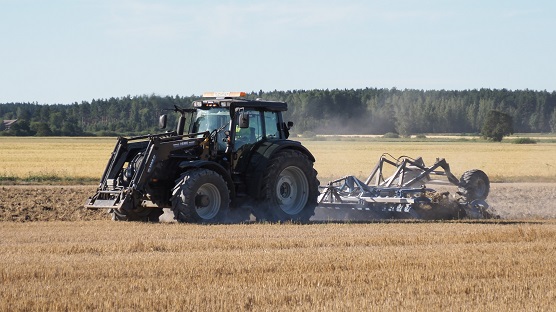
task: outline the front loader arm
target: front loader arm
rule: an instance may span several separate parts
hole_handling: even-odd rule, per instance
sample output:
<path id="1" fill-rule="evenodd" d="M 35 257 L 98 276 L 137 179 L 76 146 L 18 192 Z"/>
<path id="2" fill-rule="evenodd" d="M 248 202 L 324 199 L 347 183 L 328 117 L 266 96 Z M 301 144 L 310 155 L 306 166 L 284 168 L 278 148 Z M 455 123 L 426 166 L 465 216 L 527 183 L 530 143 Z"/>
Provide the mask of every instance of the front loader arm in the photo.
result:
<path id="1" fill-rule="evenodd" d="M 119 137 L 115 147 L 108 162 L 101 179 L 98 190 L 107 188 L 111 183 L 113 186 L 114 179 L 118 179 L 117 178 L 126 162 L 128 162 L 139 152 L 145 150 L 148 145 L 148 141 L 142 141 L 129 143 L 130 139 Z"/>
<path id="2" fill-rule="evenodd" d="M 202 147 L 204 151 L 210 147 L 210 140 L 208 132 L 199 134 L 177 135 L 160 135 L 137 137 L 128 139 L 124 138 L 119 138 L 105 170 L 96 194 L 88 199 L 85 204 L 85 208 L 96 209 L 103 208 L 118 209 L 125 205 L 135 205 L 142 200 L 147 192 L 147 185 L 157 177 L 157 169 L 163 169 L 164 162 L 172 158 L 181 158 L 185 159 L 198 158 L 195 154 L 188 154 L 187 149 Z M 136 156 L 140 156 L 142 152 L 142 159 L 136 161 L 133 174 L 126 183 L 122 185 L 122 177 L 125 163 L 131 166 L 131 162 Z M 202 135 L 203 137 L 198 138 L 194 136 Z"/>

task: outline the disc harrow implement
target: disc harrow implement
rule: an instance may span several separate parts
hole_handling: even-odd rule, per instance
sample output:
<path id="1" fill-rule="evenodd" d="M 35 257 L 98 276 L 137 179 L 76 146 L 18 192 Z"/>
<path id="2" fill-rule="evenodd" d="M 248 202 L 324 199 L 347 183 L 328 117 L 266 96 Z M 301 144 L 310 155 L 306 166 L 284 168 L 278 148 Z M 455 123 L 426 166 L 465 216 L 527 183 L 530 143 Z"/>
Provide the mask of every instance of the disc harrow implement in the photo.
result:
<path id="1" fill-rule="evenodd" d="M 331 181 L 325 186 L 321 188 L 321 193 L 318 199 L 318 207 L 325 209 L 340 210 L 346 209 L 367 215 L 370 219 L 397 219 L 404 218 L 433 220 L 438 219 L 455 219 L 468 218 L 473 219 L 498 218 L 486 201 L 490 188 L 490 183 L 488 177 L 483 171 L 476 169 L 466 171 L 459 180 L 452 173 L 449 165 L 444 158 L 438 158 L 432 166 L 426 166 L 421 157 L 415 158 L 404 156 L 396 158 L 388 154 L 383 154 L 365 181 L 360 180 L 354 176 L 347 176 Z M 453 195 L 446 191 L 438 191 L 427 186 L 432 184 L 458 188 Z"/>

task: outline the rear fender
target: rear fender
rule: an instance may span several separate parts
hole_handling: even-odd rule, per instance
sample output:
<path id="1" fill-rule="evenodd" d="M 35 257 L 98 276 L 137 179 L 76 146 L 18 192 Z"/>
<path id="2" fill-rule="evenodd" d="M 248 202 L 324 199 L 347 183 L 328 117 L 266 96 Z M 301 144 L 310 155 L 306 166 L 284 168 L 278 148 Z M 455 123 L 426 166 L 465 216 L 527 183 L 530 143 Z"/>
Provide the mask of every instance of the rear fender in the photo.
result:
<path id="1" fill-rule="evenodd" d="M 253 150 L 245 175 L 245 181 L 247 188 L 247 193 L 252 197 L 258 199 L 261 197 L 261 186 L 264 173 L 268 165 L 269 161 L 275 153 L 285 149 L 290 149 L 297 150 L 304 154 L 314 163 L 315 159 L 308 149 L 303 146 L 300 142 L 288 140 L 269 140 L 262 143 Z"/>
<path id="2" fill-rule="evenodd" d="M 224 167 L 217 163 L 211 161 L 199 160 L 194 161 L 184 161 L 179 164 L 179 168 L 184 172 L 191 169 L 200 168 L 212 170 L 221 175 L 226 182 L 229 190 L 230 190 L 230 198 L 233 199 L 236 197 L 235 187 L 232 179 L 228 171 Z"/>

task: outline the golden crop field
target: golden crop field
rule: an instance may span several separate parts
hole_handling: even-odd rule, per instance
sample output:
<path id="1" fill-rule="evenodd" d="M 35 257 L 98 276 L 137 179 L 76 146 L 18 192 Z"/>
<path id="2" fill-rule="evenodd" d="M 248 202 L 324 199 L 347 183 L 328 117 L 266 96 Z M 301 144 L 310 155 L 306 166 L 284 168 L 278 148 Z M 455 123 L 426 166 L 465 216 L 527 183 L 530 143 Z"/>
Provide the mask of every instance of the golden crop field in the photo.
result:
<path id="1" fill-rule="evenodd" d="M 556 182 L 556 143 L 541 143 L 530 145 L 522 145 L 503 143 L 465 142 L 384 142 L 336 141 L 318 141 L 302 140 L 303 144 L 313 153 L 316 159 L 315 167 L 322 183 L 334 178 L 350 175 L 355 175 L 364 179 L 384 152 L 396 157 L 404 155 L 412 157 L 422 156 L 427 164 L 433 164 L 436 158 L 445 158 L 449 163 L 455 175 L 459 177 L 464 171 L 477 168 L 486 172 L 493 181 Z M 0 137 L 0 176 L 13 176 L 22 178 L 34 175 L 43 176 L 53 175 L 57 176 L 99 179 L 116 142 L 116 138 L 42 138 Z"/>
<path id="2" fill-rule="evenodd" d="M 291 225 L 286 224 L 200 225 L 120 223 L 107 221 L 59 222 L 3 223 L 0 229 L 0 311 L 76 311 L 80 310 L 175 311 L 388 311 L 396 310 L 429 311 L 549 311 L 556 307 L 556 226 L 553 222 L 441 223 L 400 222 L 396 223 Z"/>
<path id="3" fill-rule="evenodd" d="M 100 179 L 116 142 L 116 138 L 81 138 L 59 137 L 0 137 L 0 176 L 13 176 L 22 178 L 32 175 L 44 176 L 53 175 L 65 177 L 96 178 Z"/>
<path id="4" fill-rule="evenodd" d="M 458 177 L 466 171 L 472 169 L 480 169 L 486 172 L 493 181 L 525 181 L 529 182 L 542 181 L 556 181 L 556 143 L 541 143 L 530 145 L 523 145 L 502 143 L 470 142 L 378 142 L 342 141 L 303 141 L 304 145 L 313 152 L 316 158 L 315 166 L 323 183 L 327 179 L 341 177 L 347 175 L 355 175 L 361 178 L 366 178 L 383 153 L 388 153 L 395 157 L 404 156 L 415 157 L 422 156 L 426 165 L 432 165 L 437 158 L 445 158 L 450 165 L 452 172 Z"/>

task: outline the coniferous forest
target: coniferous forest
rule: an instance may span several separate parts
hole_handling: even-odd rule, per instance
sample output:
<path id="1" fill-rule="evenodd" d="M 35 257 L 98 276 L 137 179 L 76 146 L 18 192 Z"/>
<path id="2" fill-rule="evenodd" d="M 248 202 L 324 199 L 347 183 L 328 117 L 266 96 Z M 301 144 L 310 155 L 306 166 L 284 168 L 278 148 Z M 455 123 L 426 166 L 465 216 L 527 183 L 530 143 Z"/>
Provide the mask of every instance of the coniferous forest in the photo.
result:
<path id="1" fill-rule="evenodd" d="M 489 89 L 455 91 L 443 90 L 386 89 L 366 88 L 362 89 L 307 90 L 252 92 L 247 97 L 288 102 L 289 109 L 284 118 L 294 122 L 293 133 L 313 132 L 319 134 L 381 134 L 393 132 L 403 135 L 426 133 L 479 133 L 489 111 L 494 110 L 510 115 L 513 119 L 515 133 L 541 133 L 556 132 L 556 92 L 524 90 Z M 0 135 L 35 136 L 89 136 L 132 135 L 158 132 L 158 116 L 174 106 L 189 107 L 192 101 L 200 98 L 193 96 L 173 96 L 142 95 L 105 99 L 94 99 L 88 102 L 65 104 L 13 103 L 0 104 L 0 120 L 19 120 L 8 129 L 0 129 Z"/>

